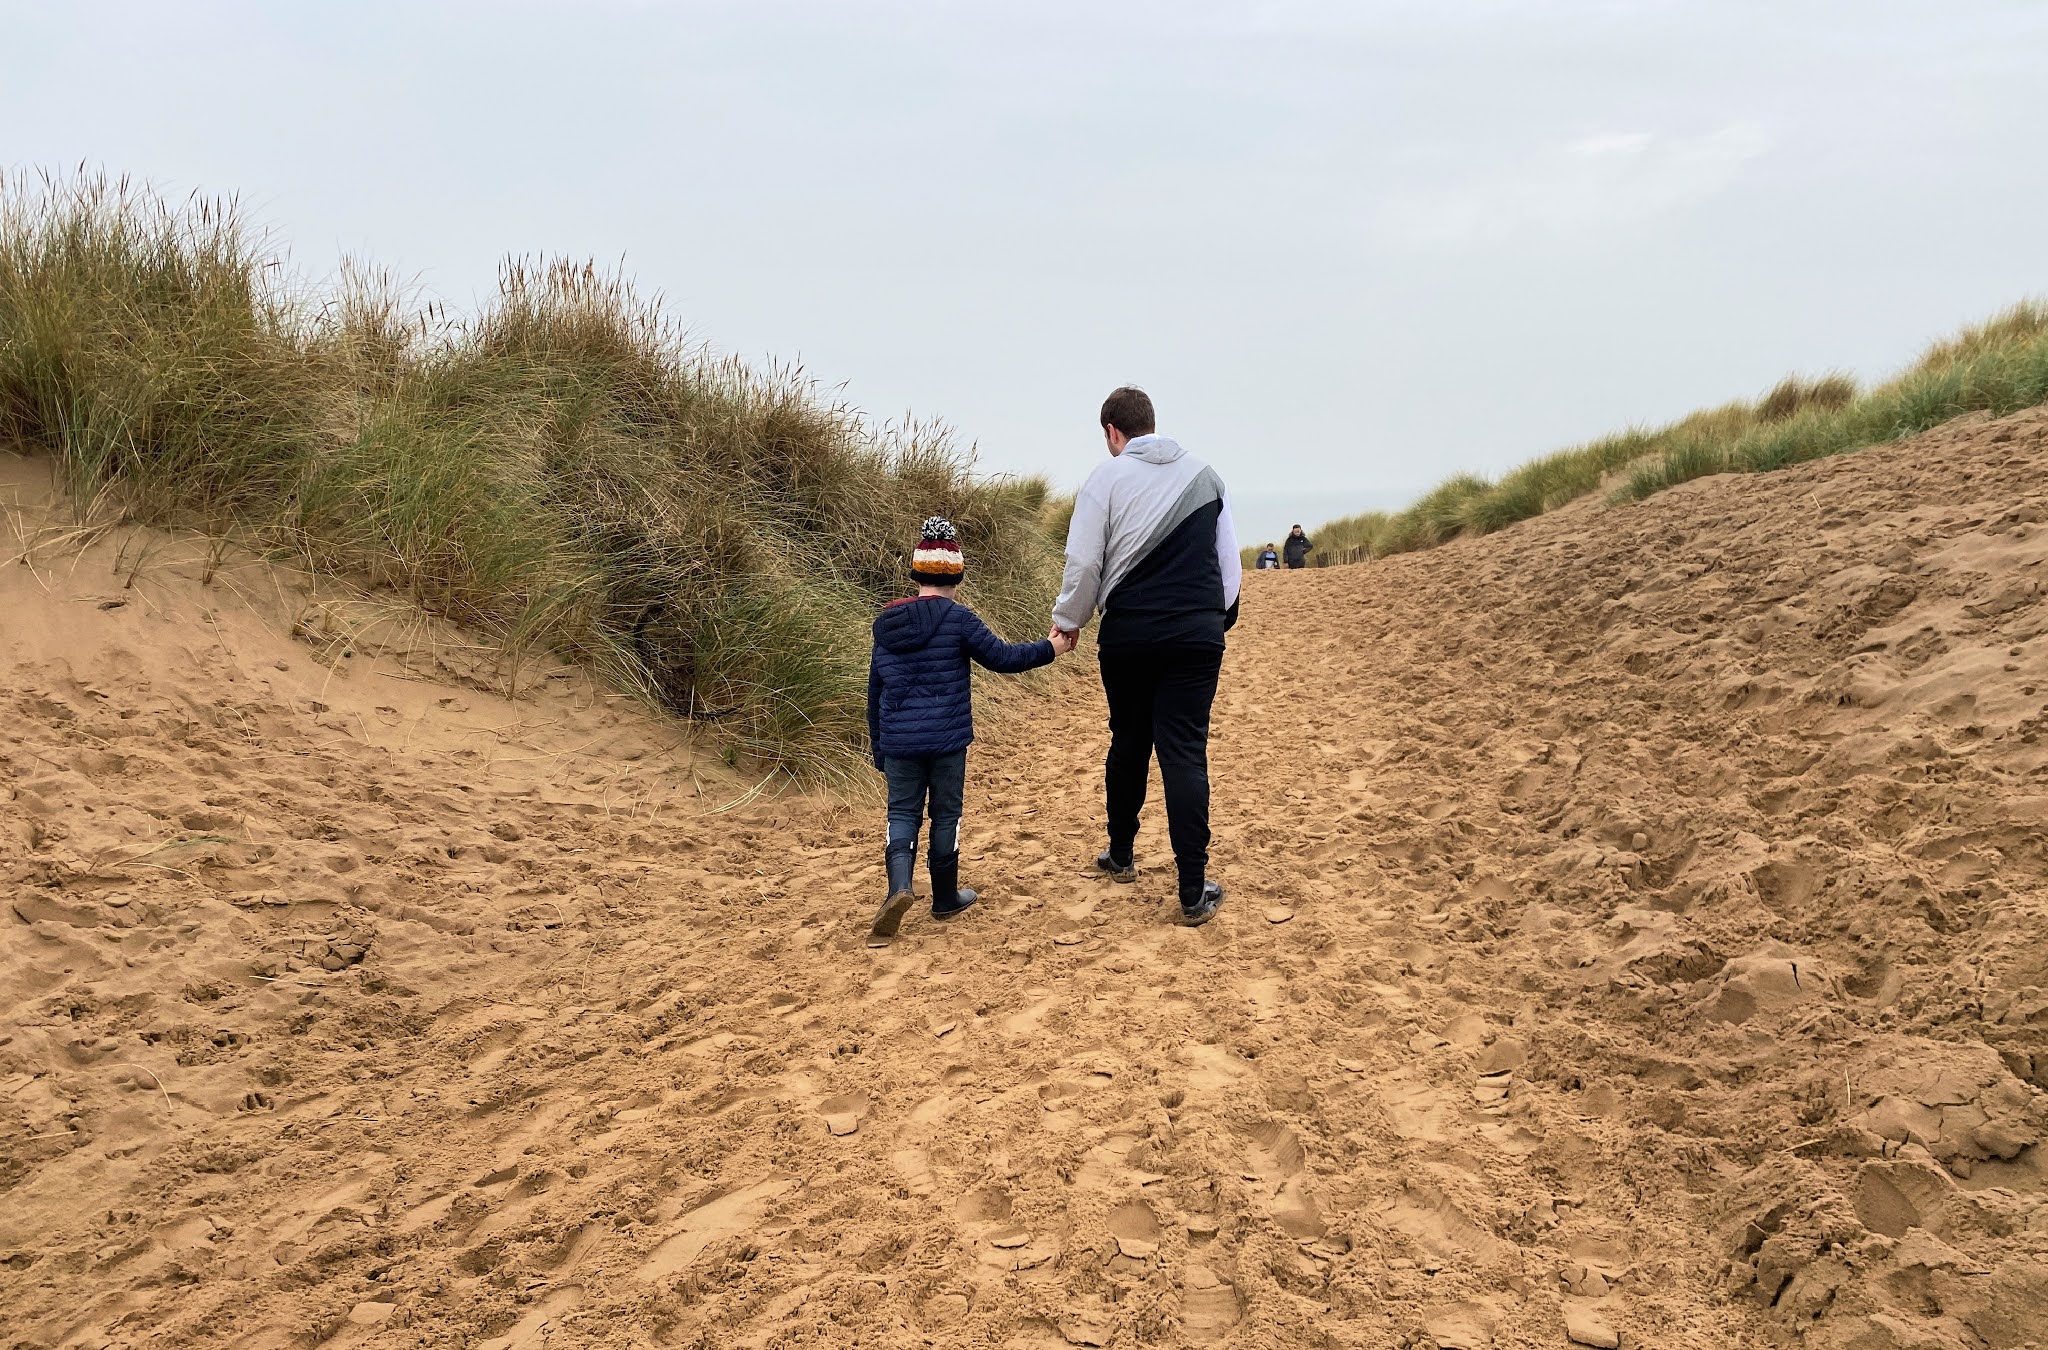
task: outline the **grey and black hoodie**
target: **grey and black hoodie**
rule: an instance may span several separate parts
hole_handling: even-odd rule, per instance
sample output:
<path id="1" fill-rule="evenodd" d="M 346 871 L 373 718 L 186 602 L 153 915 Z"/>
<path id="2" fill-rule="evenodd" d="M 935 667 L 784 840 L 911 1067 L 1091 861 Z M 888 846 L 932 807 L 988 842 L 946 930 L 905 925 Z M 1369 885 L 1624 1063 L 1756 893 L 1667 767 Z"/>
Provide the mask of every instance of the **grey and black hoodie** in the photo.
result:
<path id="1" fill-rule="evenodd" d="M 1121 453 L 1096 467 L 1079 492 L 1068 535 L 1063 586 L 1052 616 L 1060 629 L 1080 629 L 1099 607 L 1104 617 L 1097 640 L 1104 649 L 1148 645 L 1222 645 L 1225 631 L 1235 623 L 1241 580 L 1241 561 L 1225 488 L 1217 473 L 1166 436 L 1149 435 L 1131 439 Z"/>

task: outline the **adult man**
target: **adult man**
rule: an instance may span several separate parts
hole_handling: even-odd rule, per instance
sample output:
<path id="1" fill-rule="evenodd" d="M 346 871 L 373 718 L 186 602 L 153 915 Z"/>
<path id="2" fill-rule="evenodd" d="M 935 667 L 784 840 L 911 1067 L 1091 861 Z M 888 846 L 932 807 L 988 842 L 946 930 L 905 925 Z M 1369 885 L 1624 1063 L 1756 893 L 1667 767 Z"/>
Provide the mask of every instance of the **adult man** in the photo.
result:
<path id="1" fill-rule="evenodd" d="M 1283 546 L 1286 569 L 1293 570 L 1304 568 L 1313 545 L 1300 524 L 1295 524 Z"/>
<path id="2" fill-rule="evenodd" d="M 1209 840 L 1208 725 L 1228 630 L 1236 620 L 1242 567 L 1224 485 L 1215 472 L 1157 431 L 1153 405 L 1143 390 L 1124 386 L 1103 403 L 1099 418 L 1111 458 L 1093 471 L 1079 492 L 1069 531 L 1062 591 L 1053 613 L 1053 632 L 1071 639 L 1100 607 L 1099 664 L 1109 706 L 1110 744 L 1105 764 L 1108 845 L 1096 865 L 1120 883 L 1136 880 L 1133 848 L 1155 748 L 1162 775 L 1183 923 L 1202 925 L 1218 911 L 1225 892 L 1206 875 Z"/>

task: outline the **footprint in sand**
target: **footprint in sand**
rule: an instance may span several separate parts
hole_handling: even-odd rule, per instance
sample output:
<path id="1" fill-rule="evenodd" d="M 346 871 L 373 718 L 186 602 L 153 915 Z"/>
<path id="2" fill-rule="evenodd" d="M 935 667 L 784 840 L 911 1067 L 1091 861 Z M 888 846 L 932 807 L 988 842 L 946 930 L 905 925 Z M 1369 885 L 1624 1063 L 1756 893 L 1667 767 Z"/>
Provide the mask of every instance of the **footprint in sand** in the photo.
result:
<path id="1" fill-rule="evenodd" d="M 862 1119 L 869 1109 L 869 1100 L 863 1093 L 839 1094 L 819 1102 L 816 1109 L 832 1136 L 851 1136 L 858 1130 Z"/>
<path id="2" fill-rule="evenodd" d="M 1306 1160 L 1305 1151 L 1293 1131 L 1275 1122 L 1265 1122 L 1254 1128 L 1248 1145 L 1245 1179 L 1259 1184 L 1270 1215 L 1282 1230 L 1295 1239 L 1315 1238 L 1325 1233 L 1325 1226 L 1311 1198 L 1304 1192 L 1300 1178 Z"/>
<path id="3" fill-rule="evenodd" d="M 1483 1303 L 1465 1302 L 1438 1308 L 1426 1314 L 1423 1320 L 1423 1329 L 1442 1350 L 1484 1350 L 1494 1344 L 1493 1330 L 1498 1320 L 1498 1313 L 1492 1306 Z"/>
<path id="4" fill-rule="evenodd" d="M 1077 1128 L 1081 1120 L 1081 1109 L 1085 1100 L 1084 1089 L 1071 1082 L 1056 1080 L 1039 1086 L 1037 1091 L 1042 1113 L 1040 1120 L 1042 1127 L 1051 1132 L 1065 1132 Z"/>
<path id="5" fill-rule="evenodd" d="M 1012 1268 L 1015 1252 L 1029 1243 L 1029 1233 L 1023 1227 L 1010 1223 L 1013 1209 L 1009 1195 L 994 1186 L 981 1186 L 964 1194 L 953 1206 L 953 1217 L 963 1243 L 985 1264 L 1004 1270 Z"/>
<path id="6" fill-rule="evenodd" d="M 1116 1244 L 1119 1256 L 1133 1262 L 1148 1263 L 1158 1254 L 1162 1233 L 1161 1225 L 1151 1208 L 1143 1202 L 1134 1200 L 1120 1205 L 1109 1214 L 1107 1224 L 1110 1233 Z"/>
<path id="7" fill-rule="evenodd" d="M 1113 1309 L 1105 1306 L 1070 1305 L 1057 1319 L 1057 1335 L 1032 1333 L 1046 1324 L 1035 1319 L 1026 1323 L 1027 1338 L 1006 1343 L 1018 1350 L 1064 1350 L 1070 1346 L 1101 1347 L 1110 1345 L 1116 1341 L 1117 1320 Z"/>
<path id="8" fill-rule="evenodd" d="M 1054 922 L 1050 930 L 1054 946 L 1068 948 L 1081 946 L 1086 943 L 1092 931 L 1086 926 L 1062 920 Z"/>
<path id="9" fill-rule="evenodd" d="M 347 1350 L 365 1343 L 378 1335 L 385 1323 L 397 1310 L 396 1302 L 365 1301 L 356 1304 L 346 1315 L 335 1330 L 319 1343 L 318 1350 Z"/>
<path id="10" fill-rule="evenodd" d="M 407 1235 L 438 1224 L 448 1216 L 459 1193 L 452 1191 L 426 1199 L 406 1210 L 395 1226 L 395 1232 L 401 1235 Z"/>
<path id="11" fill-rule="evenodd" d="M 937 1189 L 937 1180 L 932 1171 L 928 1153 L 920 1147 L 906 1147 L 893 1150 L 889 1158 L 903 1181 L 906 1190 L 914 1196 L 930 1197 Z"/>
<path id="12" fill-rule="evenodd" d="M 1048 996 L 1050 992 L 1041 986 L 1025 991 L 1030 1000 L 1022 1009 L 1003 1018 L 1000 1025 L 1002 1033 L 1009 1037 L 1026 1037 L 1035 1033 L 1053 1006 L 1053 1000 Z"/>
<path id="13" fill-rule="evenodd" d="M 729 1192 L 692 1209 L 678 1220 L 675 1230 L 656 1247 L 635 1273 L 640 1280 L 659 1283 L 682 1272 L 713 1242 L 743 1231 L 757 1221 L 775 1199 L 791 1189 L 792 1182 L 767 1177 Z"/>
<path id="14" fill-rule="evenodd" d="M 1283 979 L 1276 977 L 1266 977 L 1246 982 L 1245 988 L 1246 995 L 1252 1007 L 1252 1015 L 1255 1021 L 1268 1021 L 1279 1015 L 1285 1004 Z"/>
<path id="15" fill-rule="evenodd" d="M 953 1216 L 963 1242 L 982 1264 L 1003 1272 L 1025 1271 L 1041 1266 L 1058 1254 L 1060 1244 L 1050 1236 L 1034 1236 L 1028 1227 L 1014 1220 L 1012 1203 L 1007 1193 L 994 1186 L 981 1186 L 965 1194 L 954 1205 Z"/>
<path id="16" fill-rule="evenodd" d="M 1012 1213 L 1012 1203 L 1007 1194 L 994 1186 L 982 1186 L 966 1193 L 954 1204 L 954 1219 L 964 1226 L 982 1225 L 1008 1219 Z"/>
<path id="17" fill-rule="evenodd" d="M 1085 1153 L 1074 1177 L 1074 1184 L 1077 1189 L 1098 1191 L 1131 1184 L 1145 1184 L 1149 1175 L 1135 1172 L 1129 1166 L 1130 1156 L 1141 1141 L 1140 1135 L 1125 1133 L 1112 1133 Z"/>
<path id="18" fill-rule="evenodd" d="M 896 1147 L 889 1157 L 911 1194 L 929 1197 L 937 1188 L 937 1179 L 932 1172 L 930 1157 L 924 1145 L 933 1125 L 951 1113 L 957 1104 L 953 1098 L 942 1095 L 922 1101 L 908 1113 L 896 1136 Z"/>
<path id="19" fill-rule="evenodd" d="M 469 1070 L 476 1075 L 488 1075 L 501 1069 L 512 1054 L 512 1050 L 526 1033 L 524 1026 L 498 1026 L 478 1039 L 474 1046 L 469 1048 Z"/>
<path id="20" fill-rule="evenodd" d="M 1000 1225 L 986 1234 L 985 1244 L 979 1254 L 981 1263 L 1003 1272 L 1024 1272 L 1037 1270 L 1059 1255 L 1061 1248 L 1057 1238 L 1049 1235 L 1035 1235 L 1020 1223 Z"/>
<path id="21" fill-rule="evenodd" d="M 1223 1340 L 1242 1315 L 1242 1303 L 1234 1285 L 1220 1277 L 1204 1265 L 1191 1263 L 1186 1267 L 1182 1299 L 1182 1325 L 1184 1334 L 1190 1341 L 1207 1344 Z"/>
<path id="22" fill-rule="evenodd" d="M 1243 1058 L 1220 1046 L 1198 1044 L 1187 1047 L 1186 1056 L 1190 1066 L 1188 1081 L 1190 1090 L 1206 1093 L 1226 1093 L 1251 1074 L 1251 1067 Z"/>
<path id="23" fill-rule="evenodd" d="M 477 1350 L 524 1350 L 544 1344 L 551 1328 L 581 1303 L 584 1294 L 580 1286 L 570 1285 L 551 1291 L 526 1313 L 505 1335 L 478 1343 Z"/>
<path id="24" fill-rule="evenodd" d="M 1417 1082 L 1401 1074 L 1388 1074 L 1381 1080 L 1379 1092 L 1380 1102 L 1395 1135 L 1408 1140 L 1439 1142 L 1449 1138 L 1453 1117 L 1453 1110 L 1447 1093 L 1441 1088 Z"/>
<path id="25" fill-rule="evenodd" d="M 874 1002 L 889 998 L 896 994 L 899 986 L 907 975 L 920 982 L 929 970 L 931 962 L 928 957 L 918 956 L 893 964 L 870 983 L 864 1001 Z"/>
<path id="26" fill-rule="evenodd" d="M 1380 1210 L 1380 1219 L 1385 1225 L 1408 1236 L 1424 1252 L 1435 1258 L 1439 1263 L 1490 1266 L 1504 1259 L 1512 1250 L 1464 1213 L 1448 1195 L 1427 1181 L 1411 1178 L 1399 1196 Z"/>
<path id="27" fill-rule="evenodd" d="M 603 1239 L 605 1229 L 597 1223 L 587 1223 L 570 1229 L 560 1235 L 556 1242 L 531 1260 L 530 1264 L 535 1270 L 558 1276 L 574 1270 Z"/>
<path id="28" fill-rule="evenodd" d="M 556 1179 L 551 1173 L 540 1172 L 517 1179 L 517 1184 L 511 1186 L 497 1203 L 496 1207 L 465 1233 L 462 1240 L 474 1245 L 522 1224 L 547 1194 Z"/>
<path id="29" fill-rule="evenodd" d="M 255 1227 L 274 1248 L 297 1247 L 312 1242 L 317 1229 L 332 1225 L 362 1223 L 380 1207 L 378 1184 L 370 1181 L 359 1181 L 322 1189 L 311 1196 L 290 1193 L 282 1194 Z"/>
<path id="30" fill-rule="evenodd" d="M 689 1041 L 677 1047 L 680 1052 L 699 1057 L 709 1057 L 719 1054 L 743 1039 L 734 1033 L 721 1031 Z"/>
<path id="31" fill-rule="evenodd" d="M 1191 1249 L 1198 1248 L 1216 1241 L 1223 1227 L 1223 1217 L 1214 1211 L 1184 1212 L 1182 1219 Z"/>
<path id="32" fill-rule="evenodd" d="M 1477 1127 L 1478 1136 L 1508 1155 L 1518 1158 L 1527 1157 L 1541 1147 L 1544 1141 L 1543 1136 L 1518 1123 L 1489 1121 Z"/>
<path id="33" fill-rule="evenodd" d="M 1292 1130 L 1276 1122 L 1260 1123 L 1253 1129 L 1246 1157 L 1250 1165 L 1249 1178 L 1277 1186 L 1300 1172 L 1305 1161 L 1305 1151 Z"/>

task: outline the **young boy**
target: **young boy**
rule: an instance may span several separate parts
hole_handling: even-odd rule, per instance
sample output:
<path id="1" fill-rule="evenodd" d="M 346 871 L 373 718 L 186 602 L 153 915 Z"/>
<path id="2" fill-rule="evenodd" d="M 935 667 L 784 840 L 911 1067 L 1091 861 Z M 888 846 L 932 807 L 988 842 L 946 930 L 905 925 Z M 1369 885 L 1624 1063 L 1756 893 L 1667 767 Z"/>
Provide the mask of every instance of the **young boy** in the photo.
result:
<path id="1" fill-rule="evenodd" d="M 970 610 L 953 599 L 965 573 L 955 527 L 941 516 L 925 519 L 910 570 L 918 595 L 893 601 L 875 621 L 868 695 L 868 722 L 875 763 L 888 781 L 887 898 L 874 919 L 868 945 L 888 946 L 914 901 L 911 884 L 919 831 L 928 800 L 931 823 L 929 858 L 933 918 L 946 921 L 976 903 L 976 892 L 958 887 L 958 832 L 963 809 L 966 750 L 973 737 L 969 658 L 998 673 L 1017 673 L 1045 665 L 1073 646 L 1070 640 L 1010 644 L 1001 640 Z"/>

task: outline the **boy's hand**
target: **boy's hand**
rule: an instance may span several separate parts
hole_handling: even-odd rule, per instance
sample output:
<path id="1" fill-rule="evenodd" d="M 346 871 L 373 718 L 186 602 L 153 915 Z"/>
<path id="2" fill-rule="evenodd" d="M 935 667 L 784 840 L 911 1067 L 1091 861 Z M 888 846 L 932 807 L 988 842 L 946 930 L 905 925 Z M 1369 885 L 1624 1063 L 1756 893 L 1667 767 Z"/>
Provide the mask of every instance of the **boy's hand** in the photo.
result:
<path id="1" fill-rule="evenodd" d="M 1067 654 L 1074 650 L 1077 644 L 1077 632 L 1070 630 L 1063 630 L 1055 627 L 1048 634 L 1056 656 Z"/>

